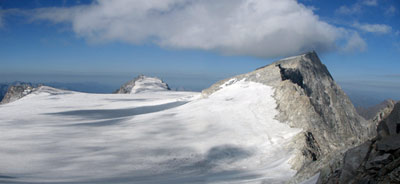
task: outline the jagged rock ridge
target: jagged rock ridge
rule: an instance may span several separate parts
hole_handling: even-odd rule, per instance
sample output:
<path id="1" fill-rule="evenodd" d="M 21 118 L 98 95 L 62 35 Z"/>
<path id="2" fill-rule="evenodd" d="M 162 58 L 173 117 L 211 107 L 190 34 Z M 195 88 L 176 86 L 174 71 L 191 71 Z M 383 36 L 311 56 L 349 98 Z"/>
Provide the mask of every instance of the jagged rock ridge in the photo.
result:
<path id="1" fill-rule="evenodd" d="M 139 76 L 132 80 L 124 84 L 122 87 L 113 93 L 120 94 L 130 94 L 139 93 L 147 91 L 161 91 L 170 90 L 169 86 L 160 79 L 155 77 L 148 77 L 143 75 L 139 75 Z"/>
<path id="2" fill-rule="evenodd" d="M 274 97 L 278 104 L 277 108 L 280 112 L 276 118 L 280 121 L 289 124 L 291 127 L 303 129 L 303 133 L 298 134 L 297 138 L 293 140 L 293 146 L 297 151 L 296 157 L 292 159 L 293 168 L 299 171 L 292 182 L 297 182 L 305 179 L 315 174 L 321 170 L 321 177 L 326 177 L 332 168 L 338 167 L 337 162 L 342 158 L 341 154 L 349 148 L 360 144 L 369 138 L 375 135 L 373 126 L 358 115 L 354 107 L 347 96 L 335 82 L 327 69 L 325 65 L 323 65 L 315 52 L 310 52 L 302 55 L 283 59 L 249 73 L 237 76 L 219 82 L 207 89 L 202 91 L 202 95 L 206 97 L 221 89 L 225 86 L 243 80 L 261 83 L 275 88 L 275 93 Z"/>

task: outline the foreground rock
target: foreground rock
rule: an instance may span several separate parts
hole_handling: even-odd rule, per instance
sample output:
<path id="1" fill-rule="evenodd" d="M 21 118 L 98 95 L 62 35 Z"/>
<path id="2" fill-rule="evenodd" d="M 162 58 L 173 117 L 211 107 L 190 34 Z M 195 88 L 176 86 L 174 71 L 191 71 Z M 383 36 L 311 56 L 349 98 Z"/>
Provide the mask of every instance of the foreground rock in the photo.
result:
<path id="1" fill-rule="evenodd" d="M 293 178 L 292 182 L 298 182 L 310 177 L 320 172 L 320 177 L 325 178 L 335 169 L 343 156 L 342 155 L 347 149 L 363 143 L 369 138 L 375 135 L 375 126 L 361 118 L 358 114 L 347 96 L 335 82 L 325 66 L 321 62 L 315 52 L 310 52 L 299 56 L 287 58 L 258 69 L 252 72 L 221 81 L 201 93 L 206 97 L 226 86 L 228 86 L 238 81 L 251 81 L 261 83 L 275 88 L 275 93 L 274 97 L 278 104 L 277 108 L 280 112 L 276 118 L 280 121 L 286 123 L 292 127 L 297 128 L 302 128 L 303 132 L 296 137 L 293 141 L 293 147 L 297 150 L 297 154 L 292 160 L 292 167 L 298 171 L 297 175 Z"/>
<path id="2" fill-rule="evenodd" d="M 379 135 L 371 141 L 369 141 L 346 152 L 343 162 L 343 166 L 339 169 L 327 180 L 320 179 L 319 183 L 380 183 L 384 184 L 389 183 L 400 183 L 400 101 L 394 107 L 391 113 L 379 123 L 377 130 Z"/>
<path id="3" fill-rule="evenodd" d="M 169 86 L 160 79 L 155 77 L 148 77 L 143 75 L 139 75 L 139 76 L 132 80 L 124 84 L 122 87 L 113 93 L 120 94 L 131 94 L 144 92 L 149 91 L 163 91 L 170 90 Z"/>

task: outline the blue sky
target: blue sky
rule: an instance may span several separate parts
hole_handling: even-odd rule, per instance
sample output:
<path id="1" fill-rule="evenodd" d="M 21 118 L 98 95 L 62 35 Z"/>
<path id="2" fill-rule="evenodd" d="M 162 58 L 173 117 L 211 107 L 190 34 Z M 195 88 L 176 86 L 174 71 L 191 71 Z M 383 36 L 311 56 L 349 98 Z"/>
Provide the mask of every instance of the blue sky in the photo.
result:
<path id="1" fill-rule="evenodd" d="M 141 73 L 161 77 L 174 87 L 183 87 L 187 89 L 200 90 L 219 80 L 234 75 L 248 72 L 282 57 L 299 54 L 305 51 L 315 49 L 338 83 L 351 95 L 357 94 L 379 99 L 388 98 L 400 99 L 400 0 L 355 0 L 349 1 L 307 0 L 295 1 L 291 0 L 273 1 L 242 0 L 198 1 L 187 0 L 145 1 L 88 1 L 0 0 L 0 82 L 8 82 L 18 80 L 34 82 L 95 82 L 117 86 Z"/>

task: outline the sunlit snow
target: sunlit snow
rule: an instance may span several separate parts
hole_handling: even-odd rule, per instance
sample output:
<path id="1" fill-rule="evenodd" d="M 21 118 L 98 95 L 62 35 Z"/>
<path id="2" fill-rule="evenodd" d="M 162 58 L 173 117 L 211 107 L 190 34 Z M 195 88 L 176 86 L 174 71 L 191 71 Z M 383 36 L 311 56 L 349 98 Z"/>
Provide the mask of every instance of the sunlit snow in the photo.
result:
<path id="1" fill-rule="evenodd" d="M 233 81 L 233 85 L 226 85 L 220 90 L 208 97 L 202 97 L 200 93 L 188 92 L 161 91 L 132 94 L 91 94 L 63 91 L 43 86 L 37 91 L 15 102 L 0 106 L 0 182 L 75 183 L 263 183 L 283 183 L 295 174 L 288 162 L 293 155 L 293 150 L 287 145 L 291 138 L 300 131 L 274 119 L 277 114 L 275 99 L 271 97 L 274 92 L 273 88 L 259 83 L 240 81 Z"/>

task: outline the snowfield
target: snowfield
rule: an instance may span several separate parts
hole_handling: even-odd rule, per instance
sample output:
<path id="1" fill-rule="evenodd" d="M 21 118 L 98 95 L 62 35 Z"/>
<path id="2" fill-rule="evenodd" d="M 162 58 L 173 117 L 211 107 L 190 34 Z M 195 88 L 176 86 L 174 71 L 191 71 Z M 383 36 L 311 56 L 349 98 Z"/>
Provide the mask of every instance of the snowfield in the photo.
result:
<path id="1" fill-rule="evenodd" d="M 37 91 L 15 102 L 0 106 L 0 183 L 210 183 L 284 183 L 297 172 L 290 168 L 289 160 L 293 157 L 293 150 L 288 146 L 291 138 L 301 131 L 278 121 L 274 118 L 277 114 L 273 88 L 259 83 L 240 81 L 230 81 L 231 85 L 222 85 L 222 89 L 206 98 L 195 92 L 151 91 L 134 94 L 91 94 L 65 91 L 43 86 Z"/>

